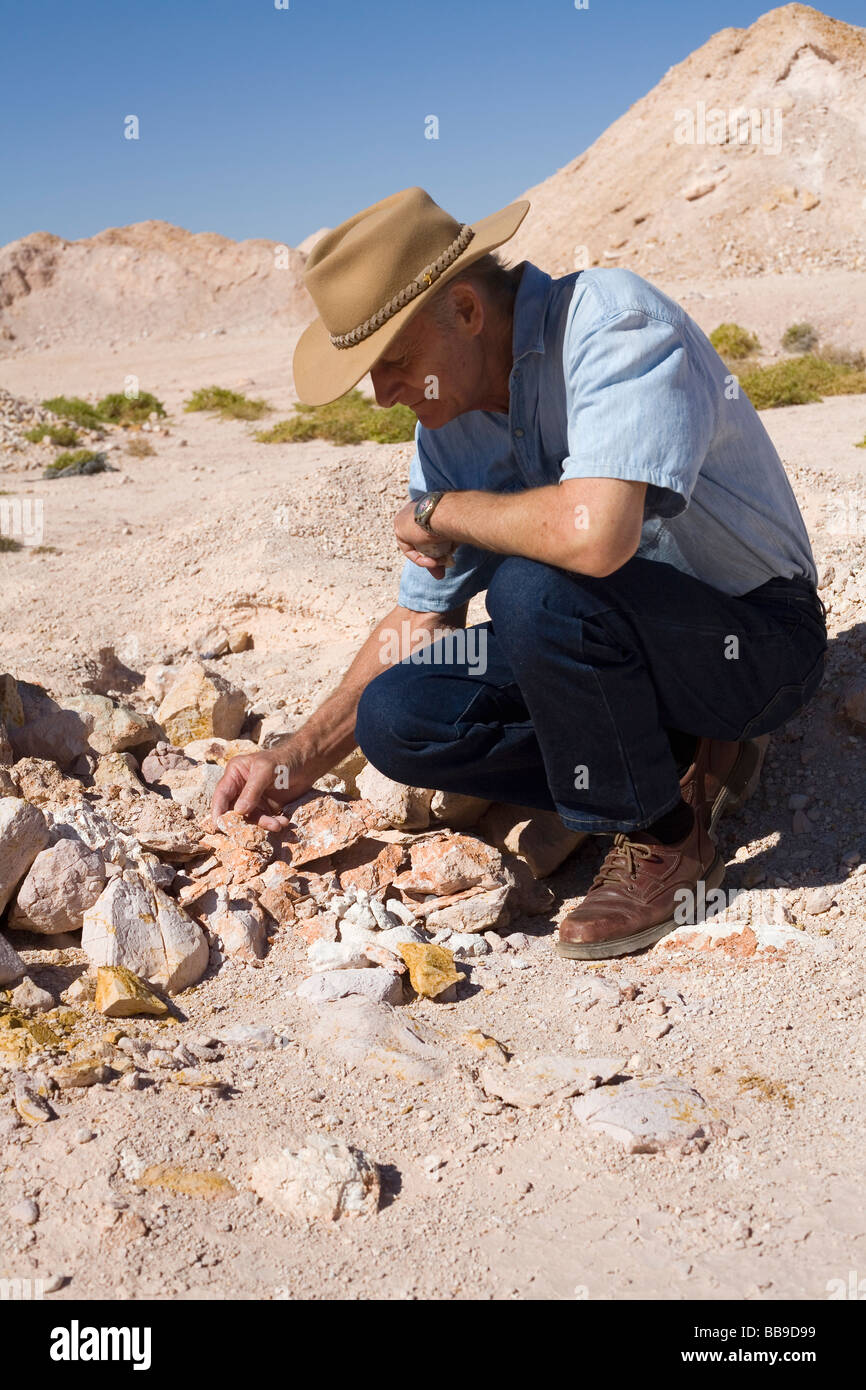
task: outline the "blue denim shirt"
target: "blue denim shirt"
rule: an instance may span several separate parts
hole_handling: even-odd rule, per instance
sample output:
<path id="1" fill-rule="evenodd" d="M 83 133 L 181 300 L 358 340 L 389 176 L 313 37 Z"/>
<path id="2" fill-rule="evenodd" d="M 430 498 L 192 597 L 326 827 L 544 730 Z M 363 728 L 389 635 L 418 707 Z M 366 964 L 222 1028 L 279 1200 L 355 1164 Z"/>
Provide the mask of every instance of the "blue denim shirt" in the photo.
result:
<path id="1" fill-rule="evenodd" d="M 636 273 L 623 269 L 591 269 L 555 279 L 526 261 L 515 301 L 509 414 L 468 411 L 434 431 L 417 424 L 408 493 L 413 500 L 431 489 L 514 492 L 575 478 L 604 476 L 648 483 L 639 555 L 668 563 L 726 593 L 740 595 L 775 577 L 801 575 L 818 582 L 806 528 L 783 465 L 758 415 L 696 322 L 677 304 Z M 442 581 L 407 560 L 401 578 L 398 603 L 413 610 L 439 612 L 454 608 L 485 589 L 503 556 L 462 544 Z"/>

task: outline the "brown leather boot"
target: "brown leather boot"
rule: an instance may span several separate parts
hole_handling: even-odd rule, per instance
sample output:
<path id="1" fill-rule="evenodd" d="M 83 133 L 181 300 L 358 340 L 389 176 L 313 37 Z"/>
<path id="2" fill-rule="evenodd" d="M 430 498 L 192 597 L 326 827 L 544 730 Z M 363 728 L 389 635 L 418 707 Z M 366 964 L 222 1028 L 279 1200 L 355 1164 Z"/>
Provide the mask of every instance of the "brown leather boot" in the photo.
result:
<path id="1" fill-rule="evenodd" d="M 698 882 L 704 881 L 704 893 L 719 886 L 724 879 L 725 865 L 708 833 L 707 817 L 695 814 L 691 832 L 683 840 L 667 846 L 641 831 L 616 834 L 613 845 L 581 904 L 560 924 L 557 953 L 570 958 L 595 959 L 618 957 L 647 948 L 680 925 L 674 916 L 676 908 L 689 899 L 675 896 L 678 890 L 690 890 L 693 904 L 701 900 Z"/>
<path id="2" fill-rule="evenodd" d="M 710 834 L 714 839 L 718 821 L 725 812 L 739 809 L 753 793 L 758 783 L 770 736 L 764 735 L 753 740 L 731 741 L 703 738 L 699 740 L 693 763 L 681 780 L 682 797 L 696 811 L 700 810 L 706 821 Z"/>

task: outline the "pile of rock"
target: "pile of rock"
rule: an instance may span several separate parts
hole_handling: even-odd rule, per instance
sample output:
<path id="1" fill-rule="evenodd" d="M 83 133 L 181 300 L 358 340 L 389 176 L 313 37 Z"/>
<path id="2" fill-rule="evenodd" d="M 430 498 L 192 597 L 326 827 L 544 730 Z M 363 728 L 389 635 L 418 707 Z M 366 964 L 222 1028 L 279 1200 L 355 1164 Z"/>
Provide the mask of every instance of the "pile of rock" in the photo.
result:
<path id="1" fill-rule="evenodd" d="M 163 998 L 189 987 L 228 957 L 257 963 L 278 931 L 292 931 L 306 950 L 310 974 L 297 992 L 316 1006 L 353 995 L 390 1005 L 403 1002 L 405 985 L 430 998 L 451 999 L 461 977 L 454 963 L 502 948 L 499 935 L 517 912 L 544 912 L 553 896 L 535 877 L 560 862 L 581 838 L 565 832 L 558 820 L 472 798 L 398 786 L 367 765 L 358 750 L 290 808 L 291 825 L 272 835 L 230 811 L 213 826 L 208 818 L 213 791 L 229 758 L 258 746 L 239 737 L 246 715 L 244 694 L 198 662 L 148 670 L 143 691 L 151 700 L 141 711 L 94 692 L 54 700 L 42 687 L 0 676 L 0 902 L 9 936 L 0 935 L 0 985 L 20 980 L 26 969 L 12 942 L 21 931 L 84 950 L 91 970 L 66 992 L 67 1001 L 94 1002 L 108 1016 L 161 1011 Z"/>

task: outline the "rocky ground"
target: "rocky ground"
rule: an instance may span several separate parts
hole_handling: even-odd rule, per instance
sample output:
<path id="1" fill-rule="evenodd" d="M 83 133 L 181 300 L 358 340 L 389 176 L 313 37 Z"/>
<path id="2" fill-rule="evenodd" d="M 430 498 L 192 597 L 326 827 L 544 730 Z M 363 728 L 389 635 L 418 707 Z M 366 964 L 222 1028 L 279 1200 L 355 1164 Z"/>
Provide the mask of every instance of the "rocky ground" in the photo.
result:
<path id="1" fill-rule="evenodd" d="M 229 347 L 220 341 L 154 366 L 149 381 L 171 413 L 150 457 L 132 457 L 120 431 L 105 442 L 118 472 L 42 483 L 37 465 L 48 446 L 3 454 L 6 497 L 44 498 L 44 545 L 1 555 L 5 623 L 0 654 L 27 711 L 6 757 L 6 836 L 23 799 L 45 823 L 15 832 L 48 856 L 75 841 L 76 899 L 84 933 L 36 934 L 21 922 L 41 896 L 18 889 L 1 931 L 22 962 L 8 966 L 0 1072 L 0 1278 L 40 1278 L 50 1298 L 827 1298 L 829 1282 L 862 1268 L 862 919 L 866 890 L 866 849 L 862 813 L 864 516 L 862 397 L 766 414 L 811 529 L 832 636 L 826 684 L 809 709 L 772 740 L 759 792 L 719 829 L 729 887 L 744 893 L 722 919 L 687 927 L 642 956 L 595 966 L 562 960 L 550 950 L 557 922 L 586 890 L 605 847 L 591 840 L 538 885 L 481 818 L 453 832 L 414 826 L 377 785 L 324 789 L 301 835 L 268 850 L 230 824 L 203 842 L 206 796 L 227 746 L 201 740 L 206 678 L 172 704 L 172 682 L 190 661 L 216 676 L 224 737 L 256 740 L 299 721 L 333 683 L 373 621 L 392 604 L 397 573 L 386 522 L 402 496 L 409 446 L 256 445 L 249 426 L 182 414 L 183 395 L 212 376 L 288 407 L 283 362 L 265 352 L 228 377 Z M 170 1002 L 167 1016 L 110 1017 L 95 1009 L 88 979 L 119 948 Z M 70 364 L 38 357 L 5 363 L 5 384 L 22 396 L 113 390 L 117 361 Z M 445 872 L 429 846 L 456 845 L 465 857 Z M 116 923 L 149 916 L 158 920 L 126 942 Z M 184 755 L 151 752 L 155 724 Z M 369 890 L 392 915 L 370 924 Z M 339 816 L 344 847 L 327 841 Z"/>

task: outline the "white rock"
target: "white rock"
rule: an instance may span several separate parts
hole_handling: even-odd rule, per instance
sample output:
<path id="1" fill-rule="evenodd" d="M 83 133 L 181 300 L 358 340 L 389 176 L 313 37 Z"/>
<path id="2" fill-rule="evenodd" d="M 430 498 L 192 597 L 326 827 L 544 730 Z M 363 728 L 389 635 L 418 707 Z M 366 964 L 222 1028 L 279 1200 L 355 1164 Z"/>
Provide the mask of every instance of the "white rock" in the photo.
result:
<path id="1" fill-rule="evenodd" d="M 425 919 L 428 929 L 432 932 L 447 927 L 458 933 L 483 932 L 495 926 L 501 927 L 507 923 L 510 912 L 508 901 L 511 886 L 503 885 L 474 893 L 466 898 L 427 913 Z"/>
<path id="2" fill-rule="evenodd" d="M 700 1094 L 679 1077 L 656 1077 L 630 1080 L 616 1087 L 601 1089 L 579 1097 L 573 1103 L 573 1110 L 577 1118 L 596 1130 L 609 1135 L 620 1143 L 631 1153 L 652 1153 L 696 1139 L 724 1133 L 726 1127 L 708 1108 Z"/>
<path id="3" fill-rule="evenodd" d="M 40 1214 L 38 1205 L 33 1199 L 24 1199 L 12 1205 L 9 1209 L 9 1215 L 12 1219 L 29 1226 L 37 1223 Z"/>
<path id="4" fill-rule="evenodd" d="M 325 905 L 327 910 L 334 912 L 338 919 L 342 917 L 354 899 L 344 894 L 336 894 L 329 898 Z"/>
<path id="5" fill-rule="evenodd" d="M 402 924 L 377 934 L 377 943 L 399 955 L 399 944 L 409 942 L 427 943 L 431 938 L 423 931 L 415 926 Z"/>
<path id="6" fill-rule="evenodd" d="M 369 902 L 369 908 L 373 915 L 379 928 L 384 931 L 399 926 L 402 919 L 392 913 L 379 901 L 375 898 L 371 898 Z"/>
<path id="7" fill-rule="evenodd" d="M 387 910 L 405 924 L 410 925 L 414 925 L 416 921 L 416 916 L 412 908 L 401 899 L 397 898 L 392 898 L 387 905 Z"/>
<path id="8" fill-rule="evenodd" d="M 106 877 L 104 863 L 98 851 L 89 849 L 82 841 L 75 839 L 60 839 L 37 855 L 18 891 L 16 900 L 9 917 L 9 926 L 48 935 L 81 930 L 84 912 L 95 903 L 105 886 Z"/>
<path id="9" fill-rule="evenodd" d="M 359 794 L 379 811 L 392 827 L 412 829 L 425 828 L 430 822 L 430 807 L 433 795 L 432 789 L 407 787 L 388 778 L 368 763 L 357 777 L 356 783 Z"/>
<path id="10" fill-rule="evenodd" d="M 491 949 L 489 942 L 481 935 L 477 933 L 461 933 L 451 932 L 448 939 L 448 949 L 452 951 L 455 959 L 463 959 L 480 956 L 490 953 Z"/>
<path id="11" fill-rule="evenodd" d="M 0 797 L 0 913 L 4 910 L 19 882 L 29 869 L 37 855 L 48 844 L 49 833 L 45 818 L 37 807 L 19 797 Z"/>
<path id="12" fill-rule="evenodd" d="M 371 931 L 379 930 L 379 924 L 370 907 L 364 903 L 359 901 L 349 905 L 343 914 L 342 920 L 347 921 Z"/>
<path id="13" fill-rule="evenodd" d="M 383 967 L 371 967 L 364 969 L 347 969 L 333 970 L 312 975 L 299 986 L 296 992 L 298 997 L 316 1005 L 321 1005 L 349 995 L 357 995 L 377 1003 L 396 1004 L 402 1002 L 403 992 L 400 977 Z"/>
<path id="14" fill-rule="evenodd" d="M 372 1215 L 378 1210 L 380 1191 L 380 1181 L 377 1169 L 364 1154 L 324 1135 L 309 1134 L 302 1145 L 283 1148 L 259 1161 L 252 1169 L 251 1178 L 255 1191 L 285 1214 L 303 1219 L 335 1220 L 345 1215 Z"/>
<path id="15" fill-rule="evenodd" d="M 490 1063 L 480 1068 L 479 1081 L 485 1092 L 515 1106 L 530 1108 L 559 1101 L 602 1085 L 622 1071 L 626 1061 L 625 1057 L 569 1057 L 556 1054 L 529 1059 L 524 1062 L 516 1060 L 506 1066 L 499 1063 Z"/>
<path id="16" fill-rule="evenodd" d="M 826 886 L 820 886 L 811 890 L 807 895 L 805 902 L 805 912 L 809 915 L 819 915 L 829 910 L 833 905 L 835 900 L 832 890 Z"/>
<path id="17" fill-rule="evenodd" d="M 0 932 L 0 986 L 4 986 L 13 982 L 25 974 L 26 967 L 24 962 L 3 934 Z"/>
<path id="18" fill-rule="evenodd" d="M 317 940 L 308 948 L 308 958 L 315 971 L 369 968 L 370 962 L 361 949 L 346 941 L 332 942 Z"/>
<path id="19" fill-rule="evenodd" d="M 234 958 L 253 960 L 264 958 L 267 948 L 267 929 L 264 915 L 256 903 L 246 897 L 230 898 L 227 888 L 220 888 L 215 891 L 216 905 L 213 910 L 201 913 L 201 921 L 218 941 L 219 946 L 224 955 Z"/>
<path id="20" fill-rule="evenodd" d="M 11 992 L 11 1002 L 17 1008 L 41 1012 L 50 1010 L 55 1007 L 55 1001 L 50 992 L 37 986 L 29 976 L 25 976 L 24 980 Z"/>
<path id="21" fill-rule="evenodd" d="M 111 880 L 96 903 L 85 913 L 81 944 L 92 965 L 124 966 L 151 984 L 156 984 L 173 993 L 192 985 L 201 977 L 208 964 L 209 948 L 204 931 L 162 889 L 148 882 L 135 869 L 126 869 Z"/>
<path id="22" fill-rule="evenodd" d="M 272 1028 L 267 1025 L 243 1024 L 235 1024 L 216 1032 L 216 1039 L 224 1044 L 244 1046 L 256 1050 L 270 1050 L 276 1046 L 276 1036 Z"/>
<path id="23" fill-rule="evenodd" d="M 436 1044 L 436 1036 L 415 1019 L 408 1023 L 392 1008 L 355 996 L 350 996 L 322 1006 L 317 1012 L 309 1034 L 309 1042 L 316 1055 L 329 1052 L 351 1067 L 361 1066 L 374 1077 L 392 1077 L 406 1084 L 426 1083 L 440 1078 L 445 1072 L 447 1061 Z"/>

